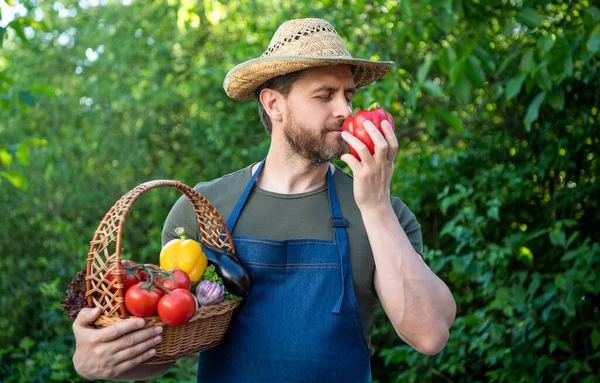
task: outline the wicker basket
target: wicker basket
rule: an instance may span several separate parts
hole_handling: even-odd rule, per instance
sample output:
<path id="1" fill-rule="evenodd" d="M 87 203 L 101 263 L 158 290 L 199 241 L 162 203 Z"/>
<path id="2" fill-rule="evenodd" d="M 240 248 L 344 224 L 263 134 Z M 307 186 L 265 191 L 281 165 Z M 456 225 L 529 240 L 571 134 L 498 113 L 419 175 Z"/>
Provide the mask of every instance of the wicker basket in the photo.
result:
<path id="1" fill-rule="evenodd" d="M 124 272 L 120 267 L 123 225 L 130 208 L 139 197 L 150 189 L 164 186 L 177 188 L 189 199 L 197 216 L 202 237 L 200 242 L 236 254 L 231 236 L 222 218 L 215 208 L 202 196 L 192 188 L 177 181 L 169 180 L 156 180 L 141 184 L 124 195 L 112 206 L 98 227 L 90 244 L 86 272 L 86 295 L 89 307 L 100 307 L 103 314 L 93 323 L 97 327 L 105 327 L 115 324 L 128 318 L 124 303 L 124 295 L 121 274 L 117 272 L 116 282 L 105 279 L 109 266 L 116 263 L 120 273 Z M 165 325 L 158 316 L 146 317 L 146 327 L 163 326 L 162 341 L 156 348 L 156 355 L 144 364 L 154 364 L 171 362 L 203 351 L 219 344 L 227 329 L 234 310 L 240 303 L 236 301 L 228 301 L 217 305 L 200 308 L 188 323 L 178 326 Z"/>

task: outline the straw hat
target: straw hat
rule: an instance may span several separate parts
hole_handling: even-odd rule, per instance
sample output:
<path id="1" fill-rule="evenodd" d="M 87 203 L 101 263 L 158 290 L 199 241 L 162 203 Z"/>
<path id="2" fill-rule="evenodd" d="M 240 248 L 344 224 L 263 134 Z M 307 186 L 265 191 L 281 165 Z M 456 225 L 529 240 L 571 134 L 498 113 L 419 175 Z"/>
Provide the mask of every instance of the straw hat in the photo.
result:
<path id="1" fill-rule="evenodd" d="M 348 64 L 352 66 L 355 85 L 357 89 L 381 78 L 390 70 L 394 63 L 390 61 L 375 61 L 353 58 L 348 52 L 340 37 L 330 23 L 321 19 L 308 18 L 287 21 L 280 26 L 274 35 L 266 51 L 259 57 L 240 64 L 231 69 L 224 80 L 224 88 L 229 97 L 242 101 L 256 100 L 255 91 L 262 83 L 277 76 L 313 67 L 342 64 Z"/>

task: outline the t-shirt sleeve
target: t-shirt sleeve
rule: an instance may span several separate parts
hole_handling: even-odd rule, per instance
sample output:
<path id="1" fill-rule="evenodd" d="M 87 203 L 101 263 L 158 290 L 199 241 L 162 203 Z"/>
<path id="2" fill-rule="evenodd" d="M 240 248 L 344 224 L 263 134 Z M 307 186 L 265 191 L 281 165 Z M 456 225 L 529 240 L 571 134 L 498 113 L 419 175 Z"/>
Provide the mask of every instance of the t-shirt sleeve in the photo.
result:
<path id="1" fill-rule="evenodd" d="M 176 227 L 183 227 L 189 239 L 200 240 L 200 234 L 198 220 L 195 212 L 191 203 L 187 197 L 181 196 L 175 203 L 171 209 L 164 223 L 162 233 L 162 243 L 163 247 L 167 242 L 180 237 L 175 232 Z"/>
<path id="2" fill-rule="evenodd" d="M 399 221 L 407 236 L 416 252 L 423 257 L 423 241 L 422 237 L 421 226 L 417 220 L 416 216 L 414 214 L 399 198 L 393 197 L 391 201 Z"/>

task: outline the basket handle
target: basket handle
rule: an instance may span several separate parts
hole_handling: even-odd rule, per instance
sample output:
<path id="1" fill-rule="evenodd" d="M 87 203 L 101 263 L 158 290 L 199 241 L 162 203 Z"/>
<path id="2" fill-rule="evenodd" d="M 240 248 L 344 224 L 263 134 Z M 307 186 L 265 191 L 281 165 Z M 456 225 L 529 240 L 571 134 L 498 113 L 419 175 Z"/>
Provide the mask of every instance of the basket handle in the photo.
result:
<path id="1" fill-rule="evenodd" d="M 197 216 L 201 235 L 200 242 L 235 254 L 235 250 L 230 233 L 220 214 L 209 201 L 192 188 L 178 181 L 172 180 L 152 180 L 139 185 L 121 197 L 106 214 L 96 231 L 91 242 L 87 260 L 86 273 L 86 294 L 88 307 L 102 307 L 104 315 L 111 317 L 119 314 L 123 320 L 127 317 L 124 301 L 121 261 L 122 233 L 125 219 L 133 203 L 143 194 L 152 189 L 165 186 L 176 188 L 186 196 L 191 203 Z M 111 290 L 110 285 L 106 280 L 107 271 L 112 264 L 116 264 L 116 291 Z M 109 247 L 116 240 L 116 248 L 113 253 Z"/>

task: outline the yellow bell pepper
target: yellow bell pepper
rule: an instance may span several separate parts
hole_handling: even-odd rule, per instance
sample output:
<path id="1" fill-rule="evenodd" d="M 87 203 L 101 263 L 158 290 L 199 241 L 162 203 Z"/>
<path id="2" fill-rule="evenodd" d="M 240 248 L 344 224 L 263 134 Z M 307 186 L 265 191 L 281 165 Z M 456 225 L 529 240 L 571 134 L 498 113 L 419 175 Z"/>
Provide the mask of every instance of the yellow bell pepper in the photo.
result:
<path id="1" fill-rule="evenodd" d="M 173 239 L 163 246 L 160 255 L 160 267 L 165 270 L 169 270 L 178 268 L 186 272 L 192 282 L 196 282 L 200 280 L 205 271 L 208 262 L 207 258 L 198 242 L 187 238 L 185 231 L 182 227 L 178 227 L 175 231 L 180 237 L 180 239 Z"/>

